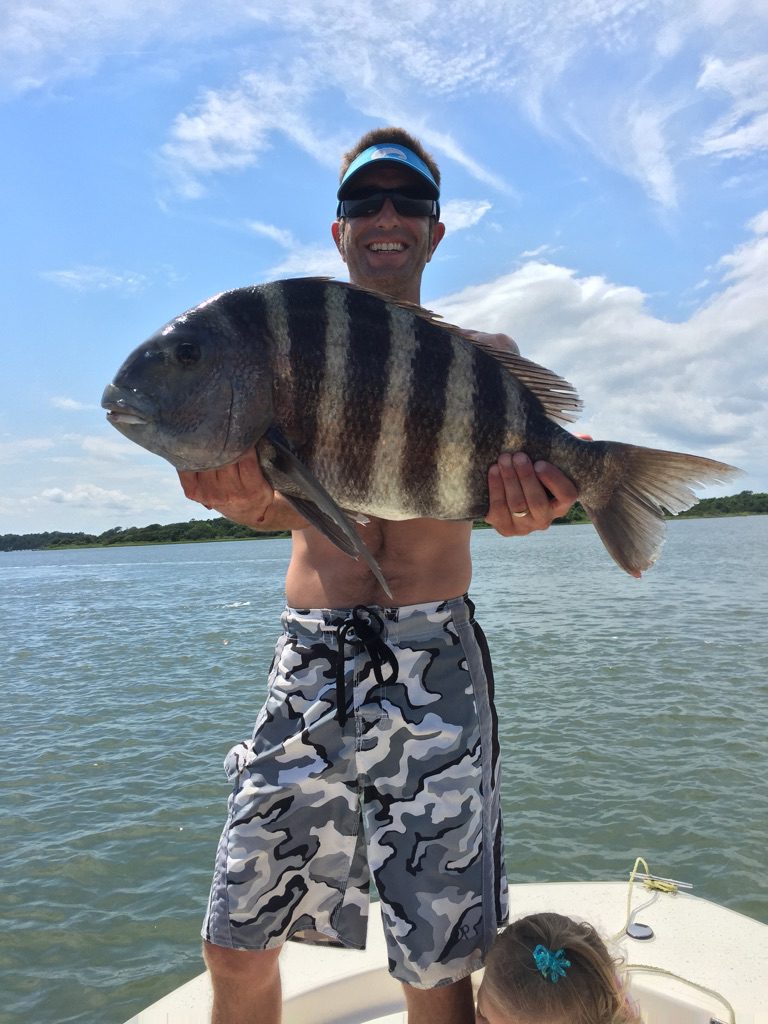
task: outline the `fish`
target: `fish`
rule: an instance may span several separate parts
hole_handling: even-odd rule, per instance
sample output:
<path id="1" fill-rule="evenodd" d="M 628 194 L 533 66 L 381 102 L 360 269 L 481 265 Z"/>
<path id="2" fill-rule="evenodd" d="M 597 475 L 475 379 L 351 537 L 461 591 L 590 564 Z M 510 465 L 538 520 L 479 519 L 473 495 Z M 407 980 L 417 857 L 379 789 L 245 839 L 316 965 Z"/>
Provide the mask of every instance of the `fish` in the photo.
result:
<path id="1" fill-rule="evenodd" d="M 221 292 L 171 320 L 128 356 L 102 395 L 109 422 L 130 440 L 168 460 L 177 470 L 204 471 L 232 463 L 255 447 L 264 476 L 309 522 L 352 558 L 363 558 L 390 598 L 388 583 L 355 526 L 371 516 L 394 521 L 417 518 L 472 521 L 488 514 L 488 470 L 502 452 L 526 452 L 532 461 L 545 460 L 557 466 L 577 486 L 580 501 L 613 560 L 635 578 L 656 563 L 664 539 L 664 513 L 677 514 L 699 501 L 692 487 L 725 482 L 741 470 L 705 457 L 605 440 L 584 440 L 566 429 L 583 407 L 575 388 L 556 373 L 517 354 L 500 350 L 423 308 L 334 279 L 306 277 L 274 281 Z"/>

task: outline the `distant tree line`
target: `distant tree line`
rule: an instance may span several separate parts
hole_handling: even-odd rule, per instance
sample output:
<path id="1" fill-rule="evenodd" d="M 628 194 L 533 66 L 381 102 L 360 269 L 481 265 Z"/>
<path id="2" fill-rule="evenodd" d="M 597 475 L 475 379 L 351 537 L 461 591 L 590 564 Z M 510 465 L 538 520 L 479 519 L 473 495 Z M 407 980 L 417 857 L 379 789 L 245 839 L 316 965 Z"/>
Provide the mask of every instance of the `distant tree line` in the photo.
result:
<path id="1" fill-rule="evenodd" d="M 13 534 L 0 535 L 0 551 L 45 550 L 57 548 L 123 546 L 128 545 L 251 539 L 290 536 L 286 531 L 259 532 L 221 517 L 216 519 L 196 520 L 165 525 L 154 524 L 144 527 L 115 527 L 97 535 L 80 532 L 57 531 L 19 535 Z M 743 491 L 737 495 L 704 499 L 680 516 L 684 517 L 708 517 L 768 514 L 768 494 Z M 556 519 L 556 523 L 586 523 L 589 519 L 578 501 L 563 518 Z M 481 519 L 475 526 L 487 526 Z"/>
<path id="2" fill-rule="evenodd" d="M 736 495 L 714 498 L 702 499 L 688 510 L 679 514 L 676 518 L 705 518 L 709 517 L 768 514 L 768 494 L 743 491 Z M 553 521 L 557 524 L 575 524 L 589 522 L 589 518 L 580 503 L 576 502 L 565 516 Z M 480 521 L 476 521 L 475 526 L 487 525 Z"/>
<path id="3" fill-rule="evenodd" d="M 224 518 L 207 520 L 191 520 L 187 522 L 163 525 L 151 524 L 145 527 L 113 528 L 97 535 L 80 532 L 68 532 L 58 531 L 20 535 L 8 534 L 0 536 L 0 551 L 37 550 L 78 547 L 97 547 L 230 540 L 253 539 L 290 535 L 286 532 L 258 532 Z"/>

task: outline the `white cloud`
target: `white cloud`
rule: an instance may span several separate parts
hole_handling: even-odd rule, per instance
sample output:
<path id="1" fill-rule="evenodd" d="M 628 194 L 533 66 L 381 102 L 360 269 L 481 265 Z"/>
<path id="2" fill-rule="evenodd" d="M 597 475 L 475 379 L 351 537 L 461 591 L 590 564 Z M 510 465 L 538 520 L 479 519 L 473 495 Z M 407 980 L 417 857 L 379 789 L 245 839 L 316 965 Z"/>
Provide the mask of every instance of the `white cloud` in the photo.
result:
<path id="1" fill-rule="evenodd" d="M 768 461 L 768 367 L 763 373 L 754 369 L 765 365 L 764 352 L 768 318 L 764 287 L 768 274 L 768 237 L 762 233 L 746 242 L 721 260 L 722 282 L 718 291 L 685 322 L 671 323 L 649 314 L 641 290 L 614 285 L 603 277 L 582 277 L 565 267 L 533 261 L 496 280 L 429 303 L 448 321 L 479 330 L 508 333 L 515 337 L 523 354 L 549 367 L 573 382 L 586 402 L 582 426 L 595 436 L 690 451 L 731 461 L 756 474 Z M 751 222 L 752 228 L 768 228 L 768 219 L 763 213 Z"/>
<path id="2" fill-rule="evenodd" d="M 272 240 L 285 249 L 290 249 L 296 247 L 296 242 L 291 232 L 273 225 L 266 224 L 261 222 L 252 221 L 247 224 L 249 229 L 255 233 Z"/>
<path id="3" fill-rule="evenodd" d="M 78 483 L 68 490 L 64 490 L 58 487 L 45 489 L 40 494 L 40 500 L 58 504 L 68 504 L 83 507 L 90 507 L 95 506 L 122 509 L 132 504 L 131 498 L 123 492 L 118 490 L 110 490 L 91 483 Z"/>
<path id="4" fill-rule="evenodd" d="M 346 268 L 334 245 L 330 243 L 326 246 L 298 245 L 287 252 L 286 256 L 266 271 L 266 276 L 271 279 L 298 276 L 329 277 L 342 278 L 346 277 Z"/>
<path id="5" fill-rule="evenodd" d="M 758 213 L 747 225 L 748 229 L 757 235 L 768 234 L 768 210 Z"/>
<path id="6" fill-rule="evenodd" d="M 285 256 L 263 273 L 267 279 L 301 276 L 339 277 L 344 275 L 345 269 L 335 246 L 330 239 L 326 245 L 308 245 L 298 242 L 290 231 L 277 226 L 251 220 L 246 226 L 253 232 L 271 240 L 285 251 Z"/>
<path id="7" fill-rule="evenodd" d="M 67 411 L 92 411 L 100 408 L 93 404 L 84 403 L 74 399 L 62 396 L 55 396 L 50 399 L 50 404 L 55 408 Z"/>
<path id="8" fill-rule="evenodd" d="M 581 138 L 600 159 L 638 181 L 654 201 L 671 210 L 679 199 L 681 164 L 695 153 L 699 158 L 755 154 L 768 145 L 767 59 L 761 49 L 768 21 L 764 0 L 699 0 L 680 11 L 666 0 L 599 0 L 577 5 L 567 0 L 531 5 L 529 0 L 478 0 L 467 6 L 393 0 L 352 10 L 343 0 L 310 0 L 295 6 L 272 0 L 190 4 L 182 0 L 101 3 L 97 0 L 50 0 L 44 5 L 23 0 L 10 9 L 0 40 L 0 83 L 17 92 L 68 77 L 92 74 L 113 55 L 129 56 L 149 74 L 159 65 L 198 60 L 198 44 L 236 39 L 237 59 L 226 84 L 207 89 L 176 116 L 160 158 L 179 192 L 193 199 L 203 193 L 206 176 L 251 167 L 263 159 L 277 133 L 325 165 L 334 166 L 346 140 L 325 110 L 346 100 L 347 108 L 384 122 L 409 124 L 436 153 L 455 162 L 489 188 L 515 195 L 508 171 L 490 167 L 433 122 L 439 101 L 485 102 L 487 95 L 518 108 L 544 133 Z M 728 97 L 730 110 L 718 119 L 712 107 Z"/>
<path id="9" fill-rule="evenodd" d="M 448 230 L 452 232 L 472 227 L 480 221 L 491 208 L 491 203 L 486 200 L 466 200 L 454 199 L 441 205 L 441 220 L 445 223 Z"/>
<path id="10" fill-rule="evenodd" d="M 644 109 L 631 111 L 629 117 L 629 127 L 630 159 L 624 163 L 626 170 L 644 184 L 651 197 L 663 207 L 672 208 L 677 205 L 677 188 L 674 169 L 666 137 L 665 128 L 669 113 L 646 107 Z"/>
<path id="11" fill-rule="evenodd" d="M 4 5 L 2 31 L 0 35 L 0 91 L 18 94 L 68 79 L 93 75 L 111 57 L 132 57 L 153 64 L 158 60 L 157 48 L 166 43 L 172 52 L 181 43 L 188 44 L 197 41 L 207 43 L 253 21 L 249 3 L 229 0 L 214 4 L 192 4 L 185 0 L 110 0 L 109 5 L 100 0 L 15 0 Z"/>
<path id="12" fill-rule="evenodd" d="M 700 152 L 728 157 L 743 156 L 768 149 L 768 54 L 762 54 L 728 63 L 718 58 L 707 59 L 697 84 L 700 89 L 724 92 L 731 98 L 731 109 L 704 134 L 699 143 Z"/>
<path id="13" fill-rule="evenodd" d="M 8 440 L 0 440 L 0 463 L 8 464 L 24 462 L 33 456 L 50 450 L 55 447 L 56 442 L 48 438 L 12 438 Z"/>
<path id="14" fill-rule="evenodd" d="M 103 267 L 81 265 L 69 269 L 41 272 L 41 277 L 61 287 L 81 292 L 100 291 L 118 291 L 128 293 L 136 293 L 144 288 L 147 278 L 142 274 L 131 271 L 115 272 Z"/>

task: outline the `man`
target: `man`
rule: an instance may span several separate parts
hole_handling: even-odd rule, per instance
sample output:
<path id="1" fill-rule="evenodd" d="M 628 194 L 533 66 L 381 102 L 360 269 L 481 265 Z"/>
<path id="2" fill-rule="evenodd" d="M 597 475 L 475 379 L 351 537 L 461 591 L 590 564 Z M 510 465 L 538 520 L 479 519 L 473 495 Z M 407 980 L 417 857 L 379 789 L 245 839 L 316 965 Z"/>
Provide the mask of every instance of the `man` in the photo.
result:
<path id="1" fill-rule="evenodd" d="M 393 590 L 389 601 L 364 562 L 351 560 L 300 517 L 263 477 L 253 453 L 220 470 L 179 474 L 186 496 L 256 529 L 292 529 L 292 553 L 286 579 L 287 608 L 270 675 L 267 700 L 250 741 L 231 750 L 227 769 L 235 784 L 221 841 L 203 935 L 214 992 L 213 1024 L 276 1024 L 280 1019 L 279 948 L 289 938 L 364 946 L 369 874 L 379 890 L 392 974 L 403 982 L 410 1024 L 470 1024 L 475 1018 L 469 974 L 480 967 L 507 909 L 499 805 L 497 748 L 490 659 L 469 598 L 471 523 L 416 520 L 393 522 L 374 519 L 357 527 Z M 439 169 L 417 140 L 398 128 L 370 131 L 344 158 L 333 236 L 353 283 L 407 302 L 419 303 L 422 273 L 445 233 L 439 218 Z M 489 523 L 506 536 L 520 536 L 546 527 L 578 497 L 574 486 L 555 467 L 506 452 L 489 471 Z M 503 334 L 494 343 L 515 347 Z"/>

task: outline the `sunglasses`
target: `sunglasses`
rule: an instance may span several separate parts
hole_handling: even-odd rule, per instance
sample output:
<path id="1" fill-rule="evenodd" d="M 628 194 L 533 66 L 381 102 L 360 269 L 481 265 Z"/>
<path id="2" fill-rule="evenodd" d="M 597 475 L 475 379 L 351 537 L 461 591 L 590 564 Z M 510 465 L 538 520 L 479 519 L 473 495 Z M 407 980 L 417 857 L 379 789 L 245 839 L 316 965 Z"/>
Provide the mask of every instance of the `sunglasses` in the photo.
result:
<path id="1" fill-rule="evenodd" d="M 337 209 L 337 219 L 342 217 L 351 218 L 369 216 L 378 213 L 382 208 L 386 200 L 390 199 L 396 211 L 405 217 L 430 217 L 439 218 L 440 207 L 438 201 L 401 189 L 377 189 L 366 193 L 359 193 L 355 196 L 339 201 Z"/>

